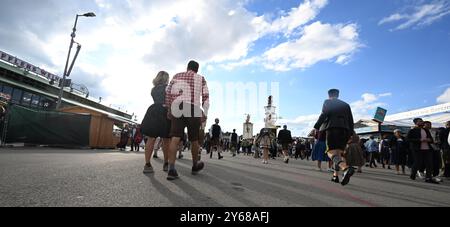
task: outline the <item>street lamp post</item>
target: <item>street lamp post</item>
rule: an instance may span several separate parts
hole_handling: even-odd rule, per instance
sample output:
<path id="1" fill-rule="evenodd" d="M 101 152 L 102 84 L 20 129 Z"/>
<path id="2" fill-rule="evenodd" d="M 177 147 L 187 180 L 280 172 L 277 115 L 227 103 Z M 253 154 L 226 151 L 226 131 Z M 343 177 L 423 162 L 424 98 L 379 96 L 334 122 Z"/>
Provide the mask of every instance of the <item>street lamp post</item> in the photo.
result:
<path id="1" fill-rule="evenodd" d="M 75 39 L 76 35 L 76 28 L 79 16 L 88 17 L 96 17 L 95 13 L 90 12 L 85 14 L 79 15 L 77 13 L 75 23 L 73 29 L 73 31 L 71 35 L 71 39 L 67 58 L 63 75 L 63 78 L 60 84 L 60 89 L 59 93 L 57 106 L 56 109 L 60 110 L 62 103 L 62 98 L 65 85 L 66 78 L 69 77 L 76 59 L 81 48 L 81 45 L 77 43 L 77 53 L 76 53 L 71 65 L 69 72 L 68 70 L 69 62 L 71 54 L 71 51 L 73 47 L 73 44 L 76 43 L 74 39 Z"/>

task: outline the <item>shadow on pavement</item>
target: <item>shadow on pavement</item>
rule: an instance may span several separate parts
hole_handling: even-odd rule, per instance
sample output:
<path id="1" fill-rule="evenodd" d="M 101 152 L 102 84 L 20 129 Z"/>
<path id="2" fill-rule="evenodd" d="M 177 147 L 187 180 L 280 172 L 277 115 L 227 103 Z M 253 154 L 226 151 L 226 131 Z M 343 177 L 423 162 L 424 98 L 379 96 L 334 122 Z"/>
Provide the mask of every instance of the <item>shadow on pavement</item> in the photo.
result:
<path id="1" fill-rule="evenodd" d="M 177 180 L 168 183 L 172 183 L 180 188 L 190 196 L 195 204 L 192 204 L 191 200 L 184 198 L 174 193 L 157 179 L 155 178 L 154 174 L 147 174 L 146 176 L 149 178 L 150 182 L 158 192 L 170 201 L 174 206 L 179 207 L 189 207 L 196 206 L 200 207 L 204 206 L 221 207 L 223 206 L 212 199 L 186 182 L 181 178 Z"/>

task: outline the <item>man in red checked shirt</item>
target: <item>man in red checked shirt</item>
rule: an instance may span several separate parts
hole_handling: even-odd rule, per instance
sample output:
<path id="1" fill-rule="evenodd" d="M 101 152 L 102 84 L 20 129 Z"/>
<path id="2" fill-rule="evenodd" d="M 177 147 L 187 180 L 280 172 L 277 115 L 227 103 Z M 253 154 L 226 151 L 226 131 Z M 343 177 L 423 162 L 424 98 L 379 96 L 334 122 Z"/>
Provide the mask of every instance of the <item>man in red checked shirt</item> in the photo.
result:
<path id="1" fill-rule="evenodd" d="M 192 157 L 193 161 L 192 174 L 197 175 L 204 167 L 204 163 L 199 160 L 199 134 L 202 123 L 206 121 L 209 107 L 209 93 L 206 81 L 204 77 L 198 74 L 199 64 L 194 61 L 190 61 L 186 72 L 176 74 L 167 88 L 166 93 L 166 105 L 168 108 L 168 117 L 171 121 L 171 128 L 170 135 L 172 138 L 169 150 L 169 163 L 168 180 L 174 180 L 178 178 L 178 174 L 175 168 L 175 162 L 176 158 L 177 146 L 184 133 L 184 129 L 187 127 L 188 131 L 188 138 L 192 145 Z"/>

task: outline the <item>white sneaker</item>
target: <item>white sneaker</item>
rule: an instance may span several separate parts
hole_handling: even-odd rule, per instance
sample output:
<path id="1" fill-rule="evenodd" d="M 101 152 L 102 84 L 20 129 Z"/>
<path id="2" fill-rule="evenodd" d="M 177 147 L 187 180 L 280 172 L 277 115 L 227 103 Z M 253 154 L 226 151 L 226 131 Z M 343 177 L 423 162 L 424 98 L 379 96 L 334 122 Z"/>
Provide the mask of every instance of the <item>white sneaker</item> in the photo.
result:
<path id="1" fill-rule="evenodd" d="M 443 180 L 441 178 L 437 177 L 436 177 L 433 179 L 437 182 L 443 182 Z"/>
<path id="2" fill-rule="evenodd" d="M 329 167 L 327 171 L 331 173 L 334 173 L 334 170 L 330 168 Z"/>
<path id="3" fill-rule="evenodd" d="M 421 179 L 425 179 L 424 174 L 425 173 L 418 172 L 418 177 Z"/>

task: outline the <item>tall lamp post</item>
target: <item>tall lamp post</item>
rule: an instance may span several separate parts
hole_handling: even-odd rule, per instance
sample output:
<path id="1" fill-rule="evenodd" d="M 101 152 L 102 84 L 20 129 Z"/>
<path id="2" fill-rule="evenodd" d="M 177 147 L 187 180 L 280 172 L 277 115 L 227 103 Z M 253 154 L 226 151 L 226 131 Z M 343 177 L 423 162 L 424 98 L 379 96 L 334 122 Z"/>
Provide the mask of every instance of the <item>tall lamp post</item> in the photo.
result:
<path id="1" fill-rule="evenodd" d="M 60 90 L 58 98 L 58 101 L 56 109 L 60 110 L 62 103 L 62 98 L 65 85 L 66 78 L 69 77 L 72 70 L 77 57 L 81 49 L 81 45 L 74 40 L 76 36 L 76 28 L 79 16 L 80 17 L 96 17 L 95 13 L 91 12 L 80 15 L 78 15 L 77 13 L 75 23 L 73 29 L 73 31 L 71 35 L 71 39 L 67 58 L 66 62 L 63 76 L 63 80 L 60 83 Z M 71 64 L 69 71 L 68 70 L 69 64 L 69 60 L 71 55 L 71 51 L 74 43 L 78 44 L 77 45 L 77 51 Z"/>

